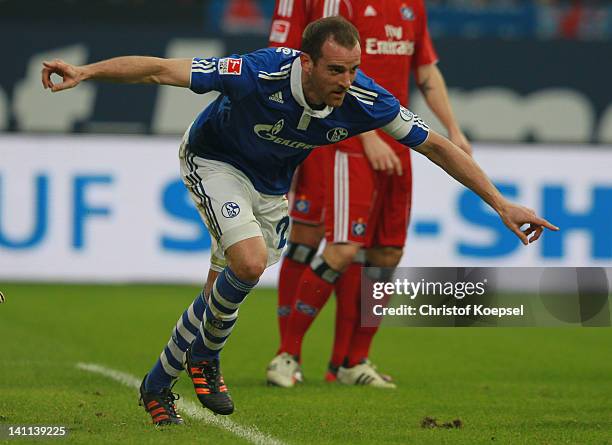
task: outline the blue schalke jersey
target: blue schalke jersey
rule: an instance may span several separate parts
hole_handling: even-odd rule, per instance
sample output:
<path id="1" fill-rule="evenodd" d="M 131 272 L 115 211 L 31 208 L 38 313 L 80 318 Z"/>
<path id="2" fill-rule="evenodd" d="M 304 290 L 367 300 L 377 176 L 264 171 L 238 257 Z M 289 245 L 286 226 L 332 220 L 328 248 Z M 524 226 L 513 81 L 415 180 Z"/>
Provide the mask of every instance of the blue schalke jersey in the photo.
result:
<path id="1" fill-rule="evenodd" d="M 286 48 L 267 48 L 244 55 L 224 58 L 193 58 L 190 89 L 197 93 L 205 93 L 215 89 L 222 94 L 197 116 L 189 134 L 189 151 L 203 158 L 225 162 L 239 169 L 251 180 L 256 190 L 264 194 L 279 195 L 287 193 L 295 169 L 314 148 L 334 143 L 361 133 L 380 128 L 408 147 L 418 146 L 426 140 L 429 129 L 418 117 L 400 105 L 397 99 L 359 70 L 340 107 L 315 110 L 306 103 L 301 81 L 302 69 L 298 51 Z"/>

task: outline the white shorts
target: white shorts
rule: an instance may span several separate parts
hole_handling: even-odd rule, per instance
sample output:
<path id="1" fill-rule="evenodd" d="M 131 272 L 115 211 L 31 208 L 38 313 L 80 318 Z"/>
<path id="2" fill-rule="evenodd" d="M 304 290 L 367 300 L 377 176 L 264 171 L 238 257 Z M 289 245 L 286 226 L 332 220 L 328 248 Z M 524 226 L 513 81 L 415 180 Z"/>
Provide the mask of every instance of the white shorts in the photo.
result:
<path id="1" fill-rule="evenodd" d="M 236 168 L 224 162 L 201 158 L 189 152 L 185 138 L 182 143 L 179 154 L 182 180 L 188 189 L 197 209 L 211 236 L 211 269 L 221 271 L 226 265 L 224 253 L 227 248 L 240 241 L 253 237 L 262 236 L 268 249 L 267 265 L 269 266 L 279 261 L 289 233 L 288 202 L 286 196 L 268 195 L 258 192 L 246 175 Z"/>

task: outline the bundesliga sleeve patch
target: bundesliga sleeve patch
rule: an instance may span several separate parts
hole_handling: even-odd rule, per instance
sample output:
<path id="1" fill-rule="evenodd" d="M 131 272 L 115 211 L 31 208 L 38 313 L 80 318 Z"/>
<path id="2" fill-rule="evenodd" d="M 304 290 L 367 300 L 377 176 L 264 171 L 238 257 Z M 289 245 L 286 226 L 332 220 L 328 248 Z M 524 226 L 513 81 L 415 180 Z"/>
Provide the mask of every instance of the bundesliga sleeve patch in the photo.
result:
<path id="1" fill-rule="evenodd" d="M 269 41 L 277 43 L 286 43 L 290 27 L 290 22 L 283 20 L 274 20 L 272 24 L 270 36 Z"/>
<path id="2" fill-rule="evenodd" d="M 218 68 L 219 74 L 224 75 L 241 75 L 242 59 L 240 58 L 237 59 L 233 58 L 224 58 L 219 60 L 218 64 Z"/>

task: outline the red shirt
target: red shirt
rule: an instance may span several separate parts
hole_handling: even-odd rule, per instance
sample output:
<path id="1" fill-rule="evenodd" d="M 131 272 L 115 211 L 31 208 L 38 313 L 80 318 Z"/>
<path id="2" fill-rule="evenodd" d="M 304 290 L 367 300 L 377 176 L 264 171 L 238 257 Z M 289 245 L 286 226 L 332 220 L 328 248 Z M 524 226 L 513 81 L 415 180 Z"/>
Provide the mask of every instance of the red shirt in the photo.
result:
<path id="1" fill-rule="evenodd" d="M 270 46 L 281 46 L 299 49 L 301 45 L 302 32 L 308 23 L 323 17 L 341 15 L 354 24 L 359 31 L 361 38 L 362 57 L 360 69 L 365 73 L 398 98 L 403 105 L 407 107 L 409 100 L 409 79 L 410 71 L 420 66 L 435 63 L 438 59 L 428 31 L 426 12 L 423 0 L 282 0 L 277 0 L 269 40 Z M 354 145 L 358 139 L 352 137 L 348 145 Z"/>
<path id="2" fill-rule="evenodd" d="M 302 33 L 308 23 L 322 17 L 341 15 L 355 25 L 361 35 L 362 58 L 361 69 L 378 83 L 397 97 L 403 105 L 408 106 L 409 81 L 410 70 L 422 65 L 427 65 L 437 62 L 437 55 L 432 44 L 427 27 L 426 11 L 422 0 L 380 0 L 376 1 L 348 0 L 277 0 L 269 41 L 270 46 L 283 46 L 300 49 Z"/>

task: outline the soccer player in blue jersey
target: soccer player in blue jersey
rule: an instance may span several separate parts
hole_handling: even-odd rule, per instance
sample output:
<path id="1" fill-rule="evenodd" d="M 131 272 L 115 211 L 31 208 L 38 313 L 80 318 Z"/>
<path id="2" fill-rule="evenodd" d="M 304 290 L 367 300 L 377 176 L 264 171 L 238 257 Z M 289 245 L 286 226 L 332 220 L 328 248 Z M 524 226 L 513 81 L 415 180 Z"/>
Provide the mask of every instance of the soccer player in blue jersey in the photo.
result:
<path id="1" fill-rule="evenodd" d="M 119 57 L 84 66 L 74 66 L 59 60 L 43 63 L 42 86 L 56 92 L 74 87 L 83 81 L 92 80 L 168 85 L 189 88 L 198 94 L 213 90 L 221 92 L 217 100 L 201 112 L 187 130 L 179 151 L 182 178 L 213 238 L 212 261 L 214 282 L 209 281 L 210 294 L 200 294 L 179 320 L 168 345 L 141 385 L 141 399 L 155 424 L 183 423 L 175 408 L 171 384 L 182 367 L 183 355 L 198 398 L 203 405 L 218 414 L 230 414 L 235 409 L 220 370 L 219 355 L 236 322 L 240 305 L 268 265 L 277 262 L 285 245 L 288 223 L 286 194 L 295 168 L 316 147 L 336 142 L 379 127 L 405 145 L 423 154 L 476 193 L 496 211 L 504 223 L 526 244 L 537 240 L 545 229 L 559 229 L 528 209 L 510 202 L 501 195 L 471 157 L 442 136 L 430 130 L 419 118 L 399 104 L 398 100 L 359 70 L 360 56 L 359 34 L 353 25 L 338 16 L 314 21 L 305 29 L 301 52 L 285 48 L 268 48 L 244 55 L 223 58 L 166 59 L 137 56 Z M 323 261 L 315 270 L 323 277 L 337 273 Z M 62 76 L 62 82 L 54 83 L 51 74 Z"/>

